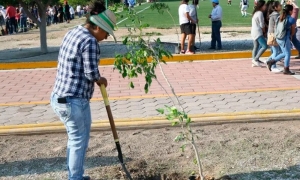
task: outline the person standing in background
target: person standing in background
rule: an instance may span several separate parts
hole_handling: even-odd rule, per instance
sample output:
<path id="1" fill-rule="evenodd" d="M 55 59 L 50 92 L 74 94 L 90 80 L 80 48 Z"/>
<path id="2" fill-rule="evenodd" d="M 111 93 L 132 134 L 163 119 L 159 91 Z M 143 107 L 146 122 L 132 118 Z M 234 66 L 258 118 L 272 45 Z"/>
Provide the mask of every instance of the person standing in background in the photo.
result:
<path id="1" fill-rule="evenodd" d="M 222 13 L 222 9 L 220 5 L 219 4 L 219 0 L 212 0 L 212 4 L 213 8 L 212 12 L 208 17 L 211 19 L 212 23 L 212 28 L 211 43 L 211 47 L 208 49 L 216 49 L 216 42 L 217 44 L 217 50 L 221 50 L 222 48 L 221 37 L 220 33 L 220 29 L 222 26 L 222 22 L 221 22 L 223 14 Z"/>
<path id="2" fill-rule="evenodd" d="M 79 5 L 77 5 L 76 10 L 78 16 L 80 19 L 82 15 L 81 12 L 81 6 Z"/>
<path id="3" fill-rule="evenodd" d="M 15 34 L 17 29 L 16 24 L 16 18 L 15 20 L 16 15 L 16 11 L 15 7 L 14 7 L 9 4 L 6 11 L 6 17 L 8 21 L 9 29 L 9 34 Z"/>
<path id="4" fill-rule="evenodd" d="M 58 11 L 58 15 L 59 23 L 63 23 L 64 14 L 63 9 L 64 8 L 60 5 L 59 4 Z"/>
<path id="5" fill-rule="evenodd" d="M 54 5 L 53 8 L 54 15 L 53 20 L 53 24 L 57 24 L 59 22 L 58 17 L 58 10 L 56 5 Z"/>
<path id="6" fill-rule="evenodd" d="M 247 0 L 241 0 L 240 3 L 240 5 L 242 17 L 246 17 L 247 15 L 247 10 L 249 6 L 249 1 Z"/>
<path id="7" fill-rule="evenodd" d="M 193 20 L 190 16 L 189 12 L 190 12 L 188 5 L 189 0 L 183 0 L 178 10 L 180 27 L 181 31 L 181 49 L 180 54 L 193 54 L 195 53 L 191 51 L 192 38 L 191 29 L 191 23 L 192 23 L 196 24 L 197 22 Z M 189 37 L 187 49 L 186 52 L 184 48 L 185 44 L 185 40 L 188 34 Z"/>
<path id="8" fill-rule="evenodd" d="M 64 6 L 63 10 L 67 23 L 70 23 L 71 18 L 70 15 L 70 7 L 67 1 L 64 1 Z"/>
<path id="9" fill-rule="evenodd" d="M 23 32 L 27 32 L 27 16 L 23 7 L 20 5 L 20 31 Z"/>
<path id="10" fill-rule="evenodd" d="M 73 7 L 71 5 L 70 8 L 70 19 L 73 20 L 75 15 L 75 12 Z"/>
<path id="11" fill-rule="evenodd" d="M 197 5 L 198 7 L 199 0 L 193 0 L 192 3 L 193 4 L 188 5 L 188 7 L 190 10 L 190 16 L 193 20 L 195 22 L 198 22 L 197 9 Z M 191 24 L 191 34 L 192 40 L 191 47 L 195 48 L 193 49 L 195 50 L 200 49 L 195 46 L 196 28 L 197 24 L 198 23 L 194 24 L 192 21 Z"/>

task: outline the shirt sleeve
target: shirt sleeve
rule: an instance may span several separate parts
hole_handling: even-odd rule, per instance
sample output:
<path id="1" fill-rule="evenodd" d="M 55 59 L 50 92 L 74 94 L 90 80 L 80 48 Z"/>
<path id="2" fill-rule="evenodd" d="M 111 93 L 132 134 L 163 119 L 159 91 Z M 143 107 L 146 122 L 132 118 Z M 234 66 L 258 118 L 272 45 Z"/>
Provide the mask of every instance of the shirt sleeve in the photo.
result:
<path id="1" fill-rule="evenodd" d="M 260 28 L 264 28 L 265 24 L 264 19 L 262 12 L 261 11 L 258 17 L 259 24 Z"/>
<path id="2" fill-rule="evenodd" d="M 100 74 L 98 68 L 98 63 L 99 59 L 98 58 L 100 53 L 100 49 L 98 44 L 96 40 L 93 40 L 91 39 L 87 41 L 83 47 L 82 56 L 83 60 L 83 64 L 85 76 L 88 80 L 93 81 L 98 81 L 100 78 Z"/>
<path id="3" fill-rule="evenodd" d="M 289 17 L 288 20 L 288 24 L 290 24 L 290 26 L 296 23 L 296 19 L 292 17 Z"/>

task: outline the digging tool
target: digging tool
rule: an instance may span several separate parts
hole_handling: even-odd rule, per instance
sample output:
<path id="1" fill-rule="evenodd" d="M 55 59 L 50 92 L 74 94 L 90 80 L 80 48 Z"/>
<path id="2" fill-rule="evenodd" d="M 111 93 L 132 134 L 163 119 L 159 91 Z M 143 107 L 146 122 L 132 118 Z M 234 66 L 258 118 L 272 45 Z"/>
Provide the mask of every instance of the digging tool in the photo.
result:
<path id="1" fill-rule="evenodd" d="M 128 179 L 132 180 L 132 178 L 129 172 L 126 168 L 123 159 L 123 157 L 119 140 L 115 125 L 112 113 L 110 106 L 110 104 L 108 98 L 106 89 L 104 85 L 101 85 L 100 88 L 101 92 L 106 108 L 106 109 L 108 116 L 111 128 L 113 135 L 113 136 L 116 146 L 118 153 L 118 157 L 121 164 L 122 168 L 124 171 Z"/>
<path id="2" fill-rule="evenodd" d="M 199 44 L 200 42 L 199 47 L 196 48 L 200 49 L 201 47 L 201 39 L 200 30 L 199 23 L 197 23 L 198 34 L 199 40 Z"/>

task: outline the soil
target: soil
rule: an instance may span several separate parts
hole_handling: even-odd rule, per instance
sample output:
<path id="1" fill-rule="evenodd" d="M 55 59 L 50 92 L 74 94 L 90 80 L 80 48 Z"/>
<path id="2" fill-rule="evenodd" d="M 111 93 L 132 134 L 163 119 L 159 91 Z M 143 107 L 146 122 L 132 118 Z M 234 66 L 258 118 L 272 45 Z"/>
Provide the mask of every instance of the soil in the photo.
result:
<path id="1" fill-rule="evenodd" d="M 281 122 L 244 123 L 202 126 L 198 126 L 193 128 L 194 133 L 198 136 L 196 143 L 199 149 L 202 162 L 207 179 L 258 180 L 276 179 L 293 180 L 300 179 L 300 121 L 285 121 Z M 193 172 L 197 173 L 197 166 L 193 163 L 194 155 L 191 146 L 188 145 L 185 152 L 181 152 L 180 147 L 184 142 L 174 142 L 173 140 L 180 131 L 179 128 L 168 127 L 160 129 L 142 129 L 123 131 L 118 132 L 127 167 L 134 179 L 145 180 L 176 179 L 180 180 L 187 179 Z M 45 134 L 41 135 L 21 136 L 1 136 L 0 141 L 0 179 L 11 179 L 15 180 L 28 179 L 48 180 L 67 179 L 67 173 L 65 164 L 66 160 L 66 148 L 67 138 L 66 134 Z M 118 161 L 116 149 L 111 132 L 107 131 L 92 131 L 85 165 L 86 169 L 85 173 L 90 176 L 95 180 L 124 179 L 124 174 Z"/>

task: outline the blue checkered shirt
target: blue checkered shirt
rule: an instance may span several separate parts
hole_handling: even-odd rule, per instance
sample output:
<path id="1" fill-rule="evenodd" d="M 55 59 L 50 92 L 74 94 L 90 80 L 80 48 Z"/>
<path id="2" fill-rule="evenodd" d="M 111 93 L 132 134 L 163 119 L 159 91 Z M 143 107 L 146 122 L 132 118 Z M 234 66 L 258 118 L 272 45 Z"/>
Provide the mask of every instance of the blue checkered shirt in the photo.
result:
<path id="1" fill-rule="evenodd" d="M 78 97 L 87 99 L 91 99 L 94 91 L 94 82 L 100 79 L 100 74 L 98 69 L 98 65 L 100 54 L 100 48 L 98 43 L 94 36 L 91 35 L 87 29 L 81 26 L 78 26 L 72 30 L 67 33 L 64 38 L 59 51 L 57 71 L 55 85 L 53 91 L 56 94 L 61 97 Z"/>

